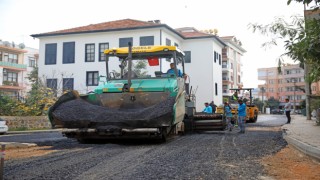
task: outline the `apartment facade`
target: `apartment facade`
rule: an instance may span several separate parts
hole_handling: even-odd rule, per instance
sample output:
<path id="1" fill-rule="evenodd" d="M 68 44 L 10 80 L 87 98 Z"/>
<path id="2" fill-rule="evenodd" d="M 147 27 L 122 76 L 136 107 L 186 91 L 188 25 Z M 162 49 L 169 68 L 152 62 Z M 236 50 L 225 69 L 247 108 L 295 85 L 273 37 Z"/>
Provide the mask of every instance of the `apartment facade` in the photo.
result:
<path id="1" fill-rule="evenodd" d="M 35 67 L 37 67 L 39 56 L 39 50 L 34 48 L 26 47 L 23 49 L 27 51 L 24 55 L 24 59 L 23 63 L 26 65 L 27 69 L 27 77 L 33 71 Z M 26 78 L 24 79 L 25 91 L 28 92 L 31 90 L 32 86 L 31 82 Z"/>
<path id="2" fill-rule="evenodd" d="M 235 91 L 229 89 L 236 88 L 243 87 L 243 83 L 242 79 L 243 75 L 242 68 L 243 65 L 241 61 L 242 61 L 242 57 L 243 55 L 246 51 L 245 49 L 240 46 L 242 46 L 241 41 L 237 40 L 236 37 L 232 36 L 228 36 L 224 37 L 219 37 L 228 45 L 222 49 L 222 67 L 223 93 L 223 97 L 227 98 L 231 96 L 234 92 Z M 243 96 L 242 92 L 241 90 L 239 96 Z M 251 87 L 246 87 L 249 88 Z"/>
<path id="3" fill-rule="evenodd" d="M 54 88 L 62 91 L 68 89 L 72 89 L 77 90 L 81 93 L 86 93 L 95 88 L 98 84 L 98 77 L 101 75 L 106 75 L 104 50 L 109 48 L 120 47 L 126 47 L 128 42 L 132 42 L 133 46 L 152 45 L 173 45 L 178 47 L 184 51 L 186 55 L 185 70 L 190 77 L 190 85 L 196 90 L 197 102 L 197 110 L 201 112 L 204 102 L 214 101 L 218 104 L 222 104 L 222 76 L 221 78 L 222 65 L 219 61 L 219 54 L 221 58 L 222 49 L 226 44 L 215 36 L 200 32 L 193 28 L 186 28 L 174 29 L 165 24 L 162 24 L 158 21 L 141 21 L 129 19 L 120 20 L 102 23 L 45 33 L 30 35 L 40 39 L 39 59 L 39 77 L 45 79 L 48 87 Z M 160 68 L 161 72 L 166 72 L 169 67 L 170 61 L 161 61 Z M 111 64 L 110 71 L 118 69 L 118 62 L 115 58 L 110 60 Z"/>
<path id="4" fill-rule="evenodd" d="M 297 110 L 300 106 L 300 102 L 306 99 L 306 96 L 304 91 L 305 87 L 304 70 L 300 68 L 298 64 L 288 64 L 288 65 L 281 67 L 281 73 L 278 73 L 278 67 L 264 68 L 258 68 L 258 80 L 262 80 L 266 83 L 258 85 L 260 91 L 258 96 L 261 96 L 263 91 L 265 99 L 266 100 L 272 97 L 280 101 L 280 106 L 284 106 L 286 97 L 288 98 L 292 104 L 296 106 Z M 312 94 L 319 94 L 319 83 L 313 83 L 311 87 L 312 90 Z"/>
<path id="5" fill-rule="evenodd" d="M 3 95 L 17 98 L 24 97 L 26 93 L 25 88 L 24 80 L 27 75 L 27 67 L 24 63 L 24 55 L 27 51 L 17 46 L 13 43 L 10 43 L 6 41 L 0 41 L 0 95 Z"/>

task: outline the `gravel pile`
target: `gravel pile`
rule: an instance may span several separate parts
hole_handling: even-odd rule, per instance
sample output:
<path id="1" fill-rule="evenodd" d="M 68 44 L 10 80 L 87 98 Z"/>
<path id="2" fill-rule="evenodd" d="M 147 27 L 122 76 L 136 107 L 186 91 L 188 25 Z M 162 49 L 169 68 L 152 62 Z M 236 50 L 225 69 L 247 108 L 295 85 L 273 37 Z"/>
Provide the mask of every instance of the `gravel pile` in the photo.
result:
<path id="1" fill-rule="evenodd" d="M 66 127 L 70 126 L 71 128 L 80 127 L 84 128 L 89 127 L 93 124 L 97 126 L 100 125 L 108 125 L 108 123 L 121 123 L 126 125 L 130 127 L 135 127 L 148 126 L 154 123 L 156 125 L 169 122 L 172 118 L 173 110 L 173 106 L 175 102 L 175 97 L 169 97 L 168 99 L 152 106 L 144 108 L 138 109 L 113 109 L 101 106 L 91 104 L 81 99 L 72 100 L 62 104 L 56 108 L 53 112 L 53 117 L 65 123 Z"/>
<path id="2" fill-rule="evenodd" d="M 159 144 L 145 143 L 144 141 L 130 142 L 119 142 L 115 144 L 106 143 L 102 144 L 78 144 L 74 141 L 69 139 L 53 145 L 53 149 L 58 149 L 56 153 L 40 157 L 34 157 L 29 159 L 6 161 L 4 170 L 5 174 L 5 179 L 79 179 L 211 179 L 239 179 L 243 180 L 252 179 L 261 179 L 267 175 L 260 163 L 261 158 L 275 153 L 287 145 L 282 136 L 281 131 L 260 131 L 249 130 L 245 134 L 231 133 L 220 134 L 210 133 L 191 134 L 175 138 L 167 143 Z"/>

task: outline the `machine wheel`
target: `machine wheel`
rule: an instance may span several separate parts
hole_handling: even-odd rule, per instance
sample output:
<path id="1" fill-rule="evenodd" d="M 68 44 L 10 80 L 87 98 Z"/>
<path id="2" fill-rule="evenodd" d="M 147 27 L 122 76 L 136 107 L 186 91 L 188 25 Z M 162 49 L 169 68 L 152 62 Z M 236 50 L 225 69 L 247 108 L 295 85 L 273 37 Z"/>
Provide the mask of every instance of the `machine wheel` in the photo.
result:
<path id="1" fill-rule="evenodd" d="M 254 115 L 253 121 L 254 123 L 257 122 L 258 114 L 256 112 Z"/>

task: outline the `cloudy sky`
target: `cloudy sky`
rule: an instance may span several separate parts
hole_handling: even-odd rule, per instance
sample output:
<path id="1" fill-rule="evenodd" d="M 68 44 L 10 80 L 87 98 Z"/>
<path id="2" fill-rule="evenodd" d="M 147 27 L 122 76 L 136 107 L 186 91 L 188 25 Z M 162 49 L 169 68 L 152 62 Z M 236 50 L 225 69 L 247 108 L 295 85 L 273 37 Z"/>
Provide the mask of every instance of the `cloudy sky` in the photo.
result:
<path id="1" fill-rule="evenodd" d="M 248 28 L 248 23 L 256 23 L 267 24 L 272 22 L 275 17 L 283 17 L 288 19 L 293 15 L 303 15 L 303 5 L 296 3 L 287 6 L 287 0 L 178 0 L 164 0 L 160 1 L 142 0 L 121 0 L 116 1 L 106 0 L 0 0 L 0 38 L 4 41 L 13 41 L 17 44 L 23 42 L 29 47 L 38 48 L 39 41 L 30 37 L 30 35 L 97 23 L 128 18 L 140 20 L 150 20 L 157 19 L 173 28 L 186 27 L 194 27 L 200 30 L 217 28 L 219 36 L 235 36 L 243 43 L 243 48 L 247 50 L 242 59 L 244 75 L 243 80 L 245 87 L 257 87 L 259 82 L 257 79 L 257 68 L 277 66 L 276 59 L 285 51 L 281 44 L 270 49 L 261 48 L 261 44 L 267 41 L 267 38 L 259 34 L 254 34 Z"/>

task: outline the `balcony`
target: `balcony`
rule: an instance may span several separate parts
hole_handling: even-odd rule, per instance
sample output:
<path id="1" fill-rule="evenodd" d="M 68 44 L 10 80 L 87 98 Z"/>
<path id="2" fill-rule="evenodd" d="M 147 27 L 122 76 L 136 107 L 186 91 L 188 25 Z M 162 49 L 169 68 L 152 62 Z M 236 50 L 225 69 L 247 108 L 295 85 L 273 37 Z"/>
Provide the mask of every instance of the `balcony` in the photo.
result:
<path id="1" fill-rule="evenodd" d="M 8 62 L 0 61 L 0 66 L 3 66 L 9 69 L 24 70 L 28 69 L 27 68 L 27 65 L 23 64 L 19 64 Z"/>
<path id="2" fill-rule="evenodd" d="M 229 77 L 222 77 L 222 80 L 227 81 L 229 81 Z"/>
<path id="3" fill-rule="evenodd" d="M 23 83 L 14 82 L 8 81 L 3 81 L 1 87 L 0 85 L 0 89 L 7 89 L 20 90 L 24 89 L 23 84 Z"/>

